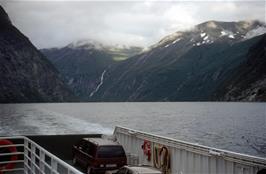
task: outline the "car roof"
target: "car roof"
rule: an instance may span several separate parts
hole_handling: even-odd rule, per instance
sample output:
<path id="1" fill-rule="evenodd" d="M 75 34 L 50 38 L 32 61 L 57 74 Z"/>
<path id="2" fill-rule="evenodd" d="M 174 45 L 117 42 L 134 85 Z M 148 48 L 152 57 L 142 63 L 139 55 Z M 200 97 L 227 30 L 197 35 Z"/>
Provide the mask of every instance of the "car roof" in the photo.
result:
<path id="1" fill-rule="evenodd" d="M 129 169 L 132 170 L 137 173 L 144 174 L 154 174 L 158 173 L 156 174 L 161 174 L 162 172 L 157 169 L 153 168 L 154 167 L 135 166 L 125 166 Z"/>
<path id="2" fill-rule="evenodd" d="M 108 139 L 100 138 L 83 138 L 83 140 L 87 141 L 100 146 L 117 145 L 116 146 L 118 145 L 121 146 L 119 143 Z"/>

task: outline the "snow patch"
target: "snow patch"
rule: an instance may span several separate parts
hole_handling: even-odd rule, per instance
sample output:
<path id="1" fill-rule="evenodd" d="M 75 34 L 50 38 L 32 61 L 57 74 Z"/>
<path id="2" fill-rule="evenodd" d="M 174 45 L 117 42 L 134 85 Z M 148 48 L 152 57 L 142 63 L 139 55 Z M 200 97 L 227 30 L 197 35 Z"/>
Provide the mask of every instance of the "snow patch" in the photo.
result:
<path id="1" fill-rule="evenodd" d="M 152 45 L 151 48 L 155 48 L 156 47 L 161 46 L 172 41 L 181 37 L 182 35 L 182 33 L 181 32 L 178 32 L 174 33 L 165 37 L 156 44 Z"/>
<path id="2" fill-rule="evenodd" d="M 205 35 L 206 37 L 206 33 L 202 33 L 199 35 L 203 38 Z"/>
<path id="3" fill-rule="evenodd" d="M 234 39 L 235 38 L 234 35 L 231 34 L 227 37 Z"/>
<path id="4" fill-rule="evenodd" d="M 202 44 L 199 42 L 195 44 L 197 45 L 195 46 L 200 46 Z"/>
<path id="5" fill-rule="evenodd" d="M 181 38 L 177 38 L 177 39 L 170 43 L 164 46 L 166 48 L 170 46 L 171 45 L 172 45 L 181 40 Z"/>
<path id="6" fill-rule="evenodd" d="M 175 40 L 171 43 L 174 44 L 182 39 L 180 38 L 179 38 Z"/>
<path id="7" fill-rule="evenodd" d="M 227 36 L 228 36 L 228 38 L 234 39 L 235 37 L 234 38 L 234 33 L 232 31 L 224 30 L 222 32 L 221 30 L 221 34 L 220 37 Z"/>
<path id="8" fill-rule="evenodd" d="M 266 26 L 261 26 L 256 28 L 252 30 L 251 30 L 245 34 L 247 35 L 244 36 L 244 38 L 248 39 L 261 35 L 266 33 Z"/>
<path id="9" fill-rule="evenodd" d="M 224 36 L 228 34 L 225 32 L 225 31 L 221 31 L 221 35 L 219 36 Z"/>
<path id="10" fill-rule="evenodd" d="M 100 50 L 103 49 L 103 45 L 100 43 L 96 41 L 87 39 L 83 39 L 85 40 L 80 40 L 73 42 L 66 47 L 68 47 L 74 49 L 80 49 L 78 48 L 87 49 L 96 49 Z"/>
<path id="11" fill-rule="evenodd" d="M 164 46 L 165 48 L 169 47 L 169 44 L 168 44 Z"/>
<path id="12" fill-rule="evenodd" d="M 208 39 L 208 35 L 203 38 L 204 41 Z"/>

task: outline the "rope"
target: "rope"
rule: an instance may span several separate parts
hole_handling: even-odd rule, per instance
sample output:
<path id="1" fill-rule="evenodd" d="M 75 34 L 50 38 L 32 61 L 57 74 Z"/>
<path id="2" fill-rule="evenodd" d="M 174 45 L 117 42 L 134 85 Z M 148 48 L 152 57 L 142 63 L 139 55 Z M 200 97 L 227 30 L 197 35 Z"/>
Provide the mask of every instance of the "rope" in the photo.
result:
<path id="1" fill-rule="evenodd" d="M 161 169 L 163 174 L 169 174 L 170 172 L 170 154 L 169 150 L 166 146 L 162 146 L 157 144 L 154 144 L 153 153 L 153 159 L 154 167 L 158 168 L 156 169 Z"/>

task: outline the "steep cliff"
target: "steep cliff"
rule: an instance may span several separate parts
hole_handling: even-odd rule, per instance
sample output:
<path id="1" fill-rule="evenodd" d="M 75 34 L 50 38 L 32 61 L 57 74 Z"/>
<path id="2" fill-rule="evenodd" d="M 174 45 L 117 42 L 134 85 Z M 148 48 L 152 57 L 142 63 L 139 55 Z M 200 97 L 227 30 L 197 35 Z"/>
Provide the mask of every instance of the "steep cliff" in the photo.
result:
<path id="1" fill-rule="evenodd" d="M 260 40 L 256 44 L 250 48 L 248 52 L 246 61 L 239 65 L 224 82 L 218 90 L 215 98 L 219 98 L 220 100 L 233 101 L 266 101 L 266 43 L 266 34 L 264 34 Z"/>
<path id="2" fill-rule="evenodd" d="M 44 55 L 38 51 L 36 47 L 31 43 L 29 39 L 25 36 L 14 26 L 12 24 L 7 14 L 0 5 L 0 103 L 21 102 L 51 102 L 70 101 L 74 99 L 73 95 L 65 84 L 61 80 L 57 71 Z"/>

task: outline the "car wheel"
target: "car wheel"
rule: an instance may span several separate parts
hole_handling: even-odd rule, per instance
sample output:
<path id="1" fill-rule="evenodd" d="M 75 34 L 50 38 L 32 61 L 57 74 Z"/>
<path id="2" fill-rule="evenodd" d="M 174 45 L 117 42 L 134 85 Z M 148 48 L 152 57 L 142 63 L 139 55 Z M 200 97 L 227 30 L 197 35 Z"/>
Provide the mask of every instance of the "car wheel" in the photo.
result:
<path id="1" fill-rule="evenodd" d="M 87 169 L 87 174 L 92 174 L 92 168 L 89 166 Z"/>
<path id="2" fill-rule="evenodd" d="M 72 164 L 75 165 L 77 164 L 77 160 L 76 157 L 73 157 Z"/>

